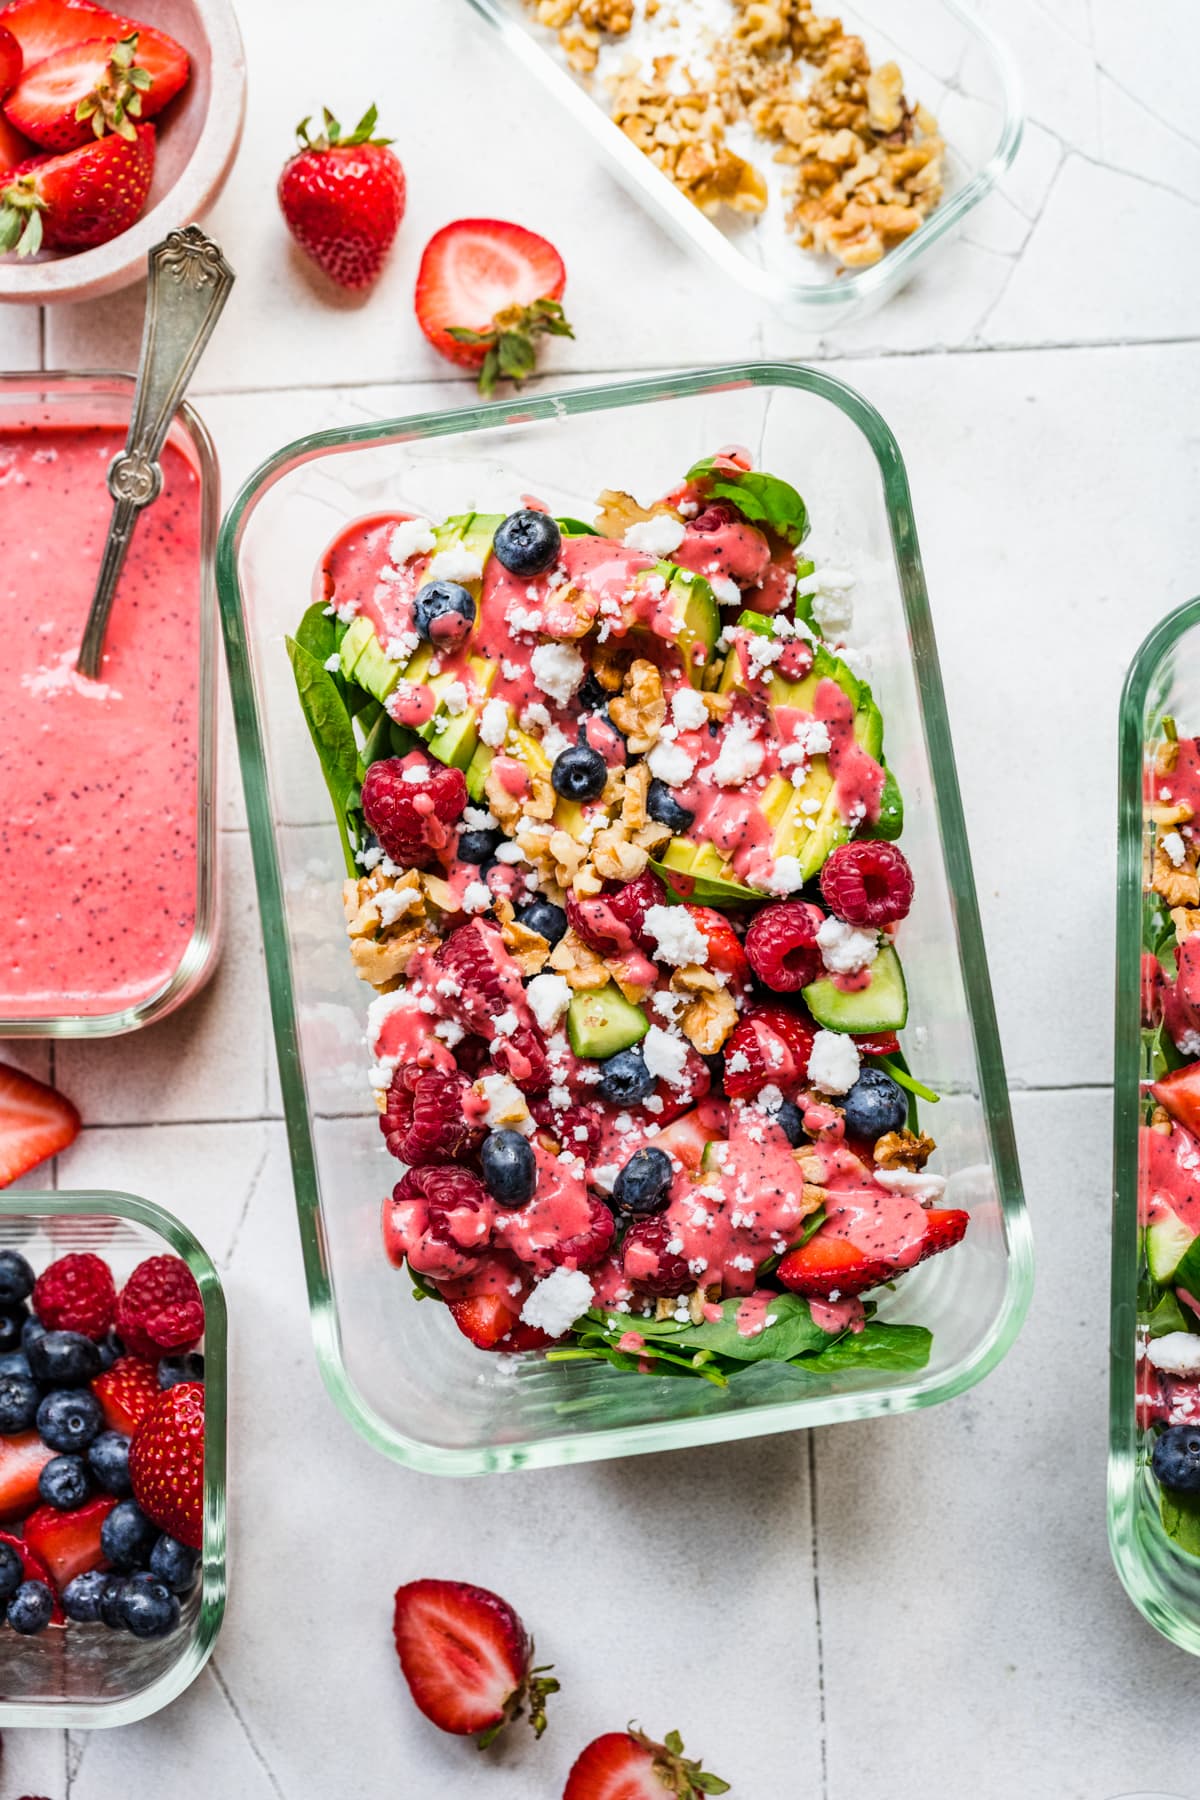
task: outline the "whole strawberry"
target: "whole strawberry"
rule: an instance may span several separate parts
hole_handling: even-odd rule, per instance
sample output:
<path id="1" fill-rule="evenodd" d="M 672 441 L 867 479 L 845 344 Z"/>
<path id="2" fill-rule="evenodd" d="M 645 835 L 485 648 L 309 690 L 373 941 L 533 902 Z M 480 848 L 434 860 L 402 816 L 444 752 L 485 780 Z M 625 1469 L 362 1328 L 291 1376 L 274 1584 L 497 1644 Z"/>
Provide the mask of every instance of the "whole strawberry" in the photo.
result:
<path id="1" fill-rule="evenodd" d="M 182 1382 L 167 1390 L 145 1416 L 135 1434 L 129 1452 L 129 1470 L 134 1497 L 144 1513 L 165 1533 L 191 1548 L 200 1550 L 203 1540 L 203 1483 L 205 1416 L 204 1411 L 205 1388 L 201 1382 Z"/>
<path id="2" fill-rule="evenodd" d="M 126 1348 L 137 1355 L 153 1359 L 165 1352 L 180 1352 L 194 1349 L 204 1333 L 204 1310 L 199 1288 L 188 1266 L 177 1256 L 158 1256 L 147 1259 L 135 1268 L 118 1298 L 115 1326 Z"/>
<path id="3" fill-rule="evenodd" d="M 343 137 L 340 125 L 327 108 L 323 110 L 324 128 L 310 138 L 308 117 L 296 129 L 301 148 L 284 167 L 278 185 L 278 198 L 288 228 L 301 247 L 333 281 L 350 290 L 366 289 L 378 278 L 405 212 L 406 184 L 402 166 L 389 145 L 392 140 L 374 136 L 378 110 L 372 104 L 353 132 Z"/>
<path id="4" fill-rule="evenodd" d="M 95 1339 L 101 1338 L 112 1324 L 116 1305 L 116 1294 L 111 1272 L 104 1260 L 90 1252 L 60 1257 L 45 1269 L 35 1284 L 32 1299 L 33 1310 L 47 1330 L 75 1332 Z"/>

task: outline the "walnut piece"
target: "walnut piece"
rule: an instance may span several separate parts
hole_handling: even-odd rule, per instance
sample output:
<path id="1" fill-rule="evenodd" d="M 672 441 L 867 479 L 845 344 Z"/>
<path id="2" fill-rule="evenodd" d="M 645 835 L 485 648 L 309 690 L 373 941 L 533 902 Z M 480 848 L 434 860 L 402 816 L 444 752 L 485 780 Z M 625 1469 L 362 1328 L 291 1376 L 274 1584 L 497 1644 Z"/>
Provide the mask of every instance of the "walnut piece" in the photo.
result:
<path id="1" fill-rule="evenodd" d="M 612 701 L 609 709 L 613 721 L 626 737 L 629 751 L 635 755 L 643 755 L 653 747 L 665 722 L 667 710 L 659 671 L 653 663 L 639 658 L 632 663 L 625 677 L 621 694 Z"/>
<path id="2" fill-rule="evenodd" d="M 598 990 L 608 985 L 610 974 L 606 963 L 580 939 L 571 927 L 550 953 L 549 965 L 552 970 L 562 974 L 571 988 L 576 991 Z"/>
<path id="3" fill-rule="evenodd" d="M 915 1135 L 906 1128 L 898 1132 L 891 1132 L 881 1136 L 874 1146 L 874 1156 L 877 1164 L 887 1169 L 904 1168 L 921 1170 L 936 1148 L 936 1142 L 924 1133 Z"/>
<path id="4" fill-rule="evenodd" d="M 1184 861 L 1177 866 L 1167 853 L 1160 839 L 1155 846 L 1151 886 L 1164 900 L 1169 908 L 1185 907 L 1192 908 L 1200 906 L 1200 878 L 1197 874 L 1197 854 L 1194 846 L 1185 846 Z"/>

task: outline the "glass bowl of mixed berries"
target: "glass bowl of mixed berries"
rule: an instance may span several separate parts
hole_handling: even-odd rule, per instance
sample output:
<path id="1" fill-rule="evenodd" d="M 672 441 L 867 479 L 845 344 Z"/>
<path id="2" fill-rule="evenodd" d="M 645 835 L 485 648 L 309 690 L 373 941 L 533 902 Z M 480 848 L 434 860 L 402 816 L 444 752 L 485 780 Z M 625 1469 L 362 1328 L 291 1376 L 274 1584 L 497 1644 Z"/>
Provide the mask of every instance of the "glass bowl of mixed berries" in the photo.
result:
<path id="1" fill-rule="evenodd" d="M 11 1196 L 0 1210 L 0 1693 L 0 1715 L 13 1724 L 93 1725 L 127 1722 L 159 1708 L 194 1677 L 212 1648 L 224 1604 L 224 1306 L 210 1260 L 178 1223 L 147 1202 L 115 1193 Z"/>

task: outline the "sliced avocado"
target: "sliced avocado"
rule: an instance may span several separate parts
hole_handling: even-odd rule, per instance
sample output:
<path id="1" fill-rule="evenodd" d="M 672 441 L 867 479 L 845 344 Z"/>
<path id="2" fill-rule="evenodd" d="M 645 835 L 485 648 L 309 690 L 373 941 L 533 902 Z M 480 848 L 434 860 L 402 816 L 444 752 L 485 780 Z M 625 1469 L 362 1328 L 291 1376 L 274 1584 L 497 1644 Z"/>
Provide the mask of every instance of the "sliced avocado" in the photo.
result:
<path id="1" fill-rule="evenodd" d="M 734 907 L 761 903 L 763 897 L 760 893 L 737 882 L 730 867 L 711 843 L 694 844 L 690 839 L 676 837 L 667 847 L 660 860 L 651 862 L 651 867 L 665 883 L 674 898 L 717 907 Z"/>
<path id="2" fill-rule="evenodd" d="M 639 584 L 651 577 L 658 577 L 665 581 L 670 599 L 674 641 L 681 653 L 685 673 L 692 685 L 699 686 L 700 672 L 712 659 L 721 627 L 718 606 L 710 584 L 704 577 L 666 561 L 659 561 L 654 568 L 637 577 Z M 636 637 L 640 628 L 635 626 L 630 633 Z"/>
<path id="3" fill-rule="evenodd" d="M 437 707 L 432 717 L 418 729 L 418 736 L 424 740 L 431 754 L 445 764 L 463 769 L 468 767 L 478 746 L 479 710 L 494 681 L 497 664 L 481 657 L 471 657 L 469 661 L 470 675 L 480 698 L 456 716 L 447 713 L 442 703 L 447 690 L 458 678 L 450 670 L 432 678 L 428 684 L 437 698 Z"/>
<path id="4" fill-rule="evenodd" d="M 1148 1226 L 1145 1236 L 1147 1261 L 1150 1274 L 1155 1281 L 1161 1284 L 1169 1283 L 1184 1255 L 1194 1240 L 1195 1234 L 1174 1211 L 1168 1210 Z"/>
<path id="5" fill-rule="evenodd" d="M 353 620 L 342 641 L 339 652 L 342 675 L 357 684 L 382 702 L 391 694 L 400 679 L 404 666 L 386 656 L 378 641 L 372 622 L 361 614 Z"/>
<path id="6" fill-rule="evenodd" d="M 484 798 L 486 780 L 494 755 L 493 749 L 489 746 L 479 742 L 466 768 L 466 784 L 470 798 L 477 803 Z"/>
<path id="7" fill-rule="evenodd" d="M 484 565 L 491 552 L 495 532 L 503 521 L 504 515 L 469 513 L 461 515 L 452 515 L 433 529 L 439 551 L 457 543 L 477 554 Z"/>
<path id="8" fill-rule="evenodd" d="M 821 1026 L 832 1031 L 861 1034 L 900 1030 L 906 1023 L 908 1006 L 905 980 L 899 958 L 891 945 L 883 945 L 871 969 L 871 980 L 868 986 L 850 991 L 839 988 L 831 977 L 824 977 L 804 988 L 801 994 L 814 1020 Z"/>
<path id="9" fill-rule="evenodd" d="M 864 837 L 893 841 L 901 836 L 904 820 L 904 804 L 902 794 L 893 771 L 884 763 L 885 781 L 881 796 L 879 816 L 875 822 L 861 830 L 860 835 Z"/>
<path id="10" fill-rule="evenodd" d="M 578 1058 L 606 1059 L 638 1042 L 649 1030 L 649 1022 L 642 1009 L 626 1000 L 613 981 L 597 992 L 578 992 L 571 998 L 567 1013 L 567 1031 L 572 1050 Z"/>
<path id="11" fill-rule="evenodd" d="M 748 692 L 741 656 L 737 647 L 731 647 L 726 657 L 717 692 Z M 773 633 L 771 618 L 766 615 L 745 609 L 736 619 L 736 628 L 748 630 L 758 636 L 771 637 Z"/>

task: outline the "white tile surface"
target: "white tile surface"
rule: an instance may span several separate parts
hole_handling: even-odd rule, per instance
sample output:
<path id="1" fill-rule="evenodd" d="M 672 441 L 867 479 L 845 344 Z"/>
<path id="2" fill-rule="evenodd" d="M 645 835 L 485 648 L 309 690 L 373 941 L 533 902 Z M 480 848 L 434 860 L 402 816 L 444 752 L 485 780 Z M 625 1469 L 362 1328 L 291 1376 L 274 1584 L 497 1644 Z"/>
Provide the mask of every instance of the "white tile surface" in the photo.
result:
<path id="1" fill-rule="evenodd" d="M 410 311 L 415 264 L 429 231 L 455 215 L 495 212 L 550 231 L 566 256 L 577 341 L 555 346 L 547 368 L 569 375 L 796 354 L 835 358 L 896 429 L 908 466 L 939 637 L 1010 1078 L 1018 1092 L 1016 1115 L 1041 1262 L 1039 1293 L 1022 1343 L 983 1389 L 931 1414 L 713 1451 L 476 1482 L 435 1482 L 393 1468 L 351 1433 L 322 1389 L 311 1347 L 269 1028 L 250 860 L 230 729 L 222 753 L 227 949 L 220 975 L 196 1004 L 140 1038 L 92 1046 L 5 1045 L 9 1060 L 62 1081 L 90 1128 L 37 1184 L 125 1186 L 175 1207 L 222 1263 L 233 1316 L 233 1590 L 215 1666 L 160 1720 L 92 1737 L 6 1732 L 0 1794 L 80 1800 L 205 1800 L 222 1791 L 255 1800 L 436 1800 L 463 1789 L 485 1800 L 555 1800 L 577 1746 L 634 1714 L 659 1731 L 676 1725 L 749 1800 L 1099 1800 L 1141 1786 L 1194 1707 L 1195 1667 L 1138 1620 L 1107 1564 L 1103 1495 L 1115 707 L 1125 665 L 1149 624 L 1200 586 L 1200 132 L 1194 113 L 1200 10 L 1183 1 L 984 0 L 1019 57 L 1032 115 L 1014 170 L 945 255 L 885 311 L 822 343 L 781 324 L 664 242 L 521 72 L 504 64 L 460 0 L 348 0 L 331 32 L 327 6 L 242 0 L 251 75 L 246 145 L 212 225 L 239 270 L 239 286 L 198 382 L 221 451 L 225 497 L 277 446 L 317 427 L 471 401 L 472 388 L 428 352 Z M 520 1604 L 565 1683 L 542 1747 L 517 1741 L 489 1757 L 438 1737 L 408 1705 L 389 1648 L 389 1597 L 399 1579 L 439 1570 L 494 1584 Z M 334 297 L 290 249 L 269 192 L 300 112 L 330 100 L 347 115 L 376 95 L 409 171 L 410 211 L 386 278 L 366 303 Z M 7 366 L 132 364 L 141 327 L 138 293 L 51 315 L 0 311 L 0 358 Z M 812 1579 L 815 1498 L 820 1605 Z"/>

